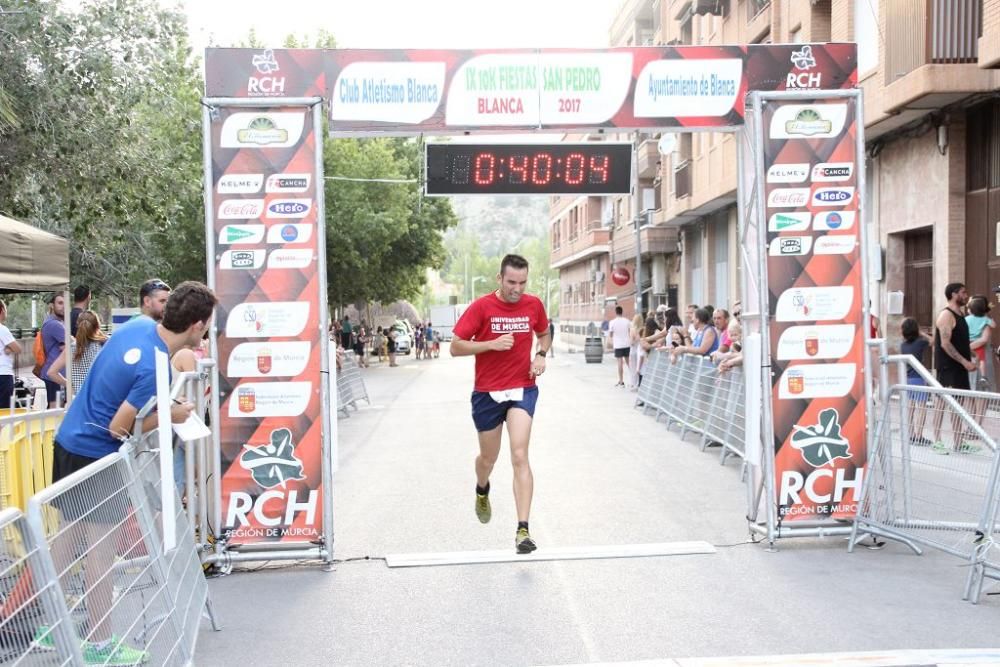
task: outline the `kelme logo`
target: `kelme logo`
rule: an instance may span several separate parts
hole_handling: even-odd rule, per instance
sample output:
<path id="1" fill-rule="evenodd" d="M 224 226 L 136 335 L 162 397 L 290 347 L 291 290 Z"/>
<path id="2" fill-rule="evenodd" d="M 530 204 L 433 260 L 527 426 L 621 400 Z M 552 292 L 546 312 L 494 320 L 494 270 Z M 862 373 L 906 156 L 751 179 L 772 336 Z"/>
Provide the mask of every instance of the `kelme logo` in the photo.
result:
<path id="1" fill-rule="evenodd" d="M 849 443 L 841 434 L 839 420 L 839 414 L 835 408 L 826 408 L 819 413 L 819 423 L 812 426 L 804 427 L 798 425 L 794 426 L 795 431 L 791 438 L 791 445 L 798 450 L 806 462 L 816 468 L 826 465 L 836 459 L 848 459 L 852 457 Z"/>
<path id="2" fill-rule="evenodd" d="M 246 128 L 238 131 L 237 134 L 238 141 L 247 144 L 266 145 L 274 143 L 285 143 L 288 139 L 288 132 L 277 127 L 273 120 L 265 116 L 261 116 L 253 119 Z"/>
<path id="3" fill-rule="evenodd" d="M 264 488 L 269 489 L 278 486 L 284 487 L 288 481 L 304 480 L 303 463 L 295 455 L 291 431 L 285 427 L 271 431 L 269 444 L 257 446 L 245 444 L 239 460 L 241 467 L 249 471 L 254 481 Z"/>

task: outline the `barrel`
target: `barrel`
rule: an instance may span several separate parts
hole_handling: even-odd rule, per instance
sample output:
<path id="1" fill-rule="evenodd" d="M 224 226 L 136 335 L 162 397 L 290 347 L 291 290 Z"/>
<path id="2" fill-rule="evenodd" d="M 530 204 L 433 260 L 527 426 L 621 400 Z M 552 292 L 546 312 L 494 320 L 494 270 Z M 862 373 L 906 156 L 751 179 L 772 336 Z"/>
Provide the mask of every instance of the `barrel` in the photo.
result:
<path id="1" fill-rule="evenodd" d="M 586 363 L 601 363 L 603 359 L 604 348 L 602 338 L 595 336 L 585 338 L 584 354 Z"/>

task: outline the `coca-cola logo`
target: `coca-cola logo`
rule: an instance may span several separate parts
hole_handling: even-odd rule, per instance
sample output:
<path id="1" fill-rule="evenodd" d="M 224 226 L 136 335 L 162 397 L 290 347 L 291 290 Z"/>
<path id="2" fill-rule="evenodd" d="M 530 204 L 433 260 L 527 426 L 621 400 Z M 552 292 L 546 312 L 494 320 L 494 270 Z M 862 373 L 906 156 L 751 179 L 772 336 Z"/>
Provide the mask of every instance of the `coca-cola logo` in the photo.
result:
<path id="1" fill-rule="evenodd" d="M 218 215 L 218 219 L 251 219 L 260 217 L 263 211 L 264 204 L 264 200 L 260 199 L 235 199 L 223 201 L 220 205 Z"/>

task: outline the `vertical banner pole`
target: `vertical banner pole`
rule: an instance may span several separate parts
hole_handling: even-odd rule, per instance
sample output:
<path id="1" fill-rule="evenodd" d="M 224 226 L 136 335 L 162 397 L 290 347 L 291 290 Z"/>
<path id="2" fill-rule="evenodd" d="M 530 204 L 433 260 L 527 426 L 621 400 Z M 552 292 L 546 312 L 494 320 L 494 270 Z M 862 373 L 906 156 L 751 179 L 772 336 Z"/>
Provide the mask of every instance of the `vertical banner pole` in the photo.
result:
<path id="1" fill-rule="evenodd" d="M 635 313 L 639 315 L 642 311 L 641 275 L 642 268 L 641 249 L 641 212 L 642 200 L 638 174 L 638 157 L 640 134 L 637 130 L 634 134 L 634 142 L 632 154 L 633 215 L 635 226 L 635 270 L 634 281 L 636 290 L 635 297 Z"/>
<path id="2" fill-rule="evenodd" d="M 170 552 L 176 544 L 175 485 L 173 474 L 173 434 L 170 409 L 172 400 L 170 394 L 169 367 L 169 355 L 158 348 L 155 353 L 156 388 L 157 406 L 159 461 L 161 489 L 161 514 L 164 552 Z"/>
<path id="3" fill-rule="evenodd" d="M 315 192 L 317 212 L 316 220 L 317 251 L 320 317 L 318 325 L 321 352 L 322 468 L 322 515 L 323 523 L 322 527 L 326 562 L 330 563 L 333 559 L 334 526 L 333 513 L 333 474 L 337 452 L 337 434 L 335 426 L 335 393 L 336 371 L 335 364 L 331 364 L 329 338 L 329 308 L 328 303 L 325 219 L 325 188 L 323 150 L 324 140 L 322 102 L 318 102 L 312 107 L 315 139 L 315 153 L 314 168 L 316 183 Z"/>
<path id="4" fill-rule="evenodd" d="M 861 279 L 863 310 L 863 329 L 866 340 L 868 335 L 870 319 L 870 288 L 869 283 L 870 269 L 868 265 L 870 242 L 868 235 L 868 225 L 865 215 L 867 204 L 864 196 L 867 181 L 865 168 L 864 113 L 862 96 L 860 90 L 855 90 L 849 99 L 853 98 L 855 105 L 855 156 L 857 207 L 857 219 L 859 227 Z M 866 458 L 874 444 L 874 404 L 872 386 L 874 368 L 871 367 L 871 349 L 865 344 L 864 349 L 864 358 L 866 434 Z M 882 391 L 887 391 L 887 381 L 881 384 Z"/>

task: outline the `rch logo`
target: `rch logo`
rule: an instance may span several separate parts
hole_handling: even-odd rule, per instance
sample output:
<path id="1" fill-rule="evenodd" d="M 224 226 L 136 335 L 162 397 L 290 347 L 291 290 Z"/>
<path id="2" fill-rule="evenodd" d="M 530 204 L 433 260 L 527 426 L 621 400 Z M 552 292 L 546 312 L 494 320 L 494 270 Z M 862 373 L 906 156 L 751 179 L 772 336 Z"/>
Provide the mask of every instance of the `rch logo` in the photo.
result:
<path id="1" fill-rule="evenodd" d="M 291 432 L 286 427 L 271 431 L 270 444 L 257 446 L 246 444 L 240 458 L 240 466 L 249 471 L 254 480 L 262 487 L 268 489 L 278 486 L 284 487 L 287 481 L 305 480 L 302 461 L 295 456 Z"/>
<path id="2" fill-rule="evenodd" d="M 800 452 L 805 461 L 816 468 L 823 466 L 838 458 L 848 459 L 852 457 L 849 443 L 841 434 L 839 420 L 839 414 L 836 409 L 828 408 L 820 412 L 818 424 L 806 427 L 795 425 L 795 432 L 791 439 L 791 445 Z"/>
<path id="3" fill-rule="evenodd" d="M 806 73 L 817 65 L 811 50 L 811 46 L 805 45 L 798 51 L 792 51 L 790 59 L 795 69 L 800 71 L 799 73 L 789 72 L 786 81 L 786 88 L 821 88 L 822 74 L 819 72 Z"/>
<path id="4" fill-rule="evenodd" d="M 257 96 L 280 95 L 284 93 L 285 83 L 285 77 L 263 76 L 251 76 L 248 80 L 247 88 L 248 94 Z M 269 75 L 279 72 L 280 68 L 272 50 L 268 49 L 252 57 L 252 65 L 256 68 L 258 75 Z"/>

